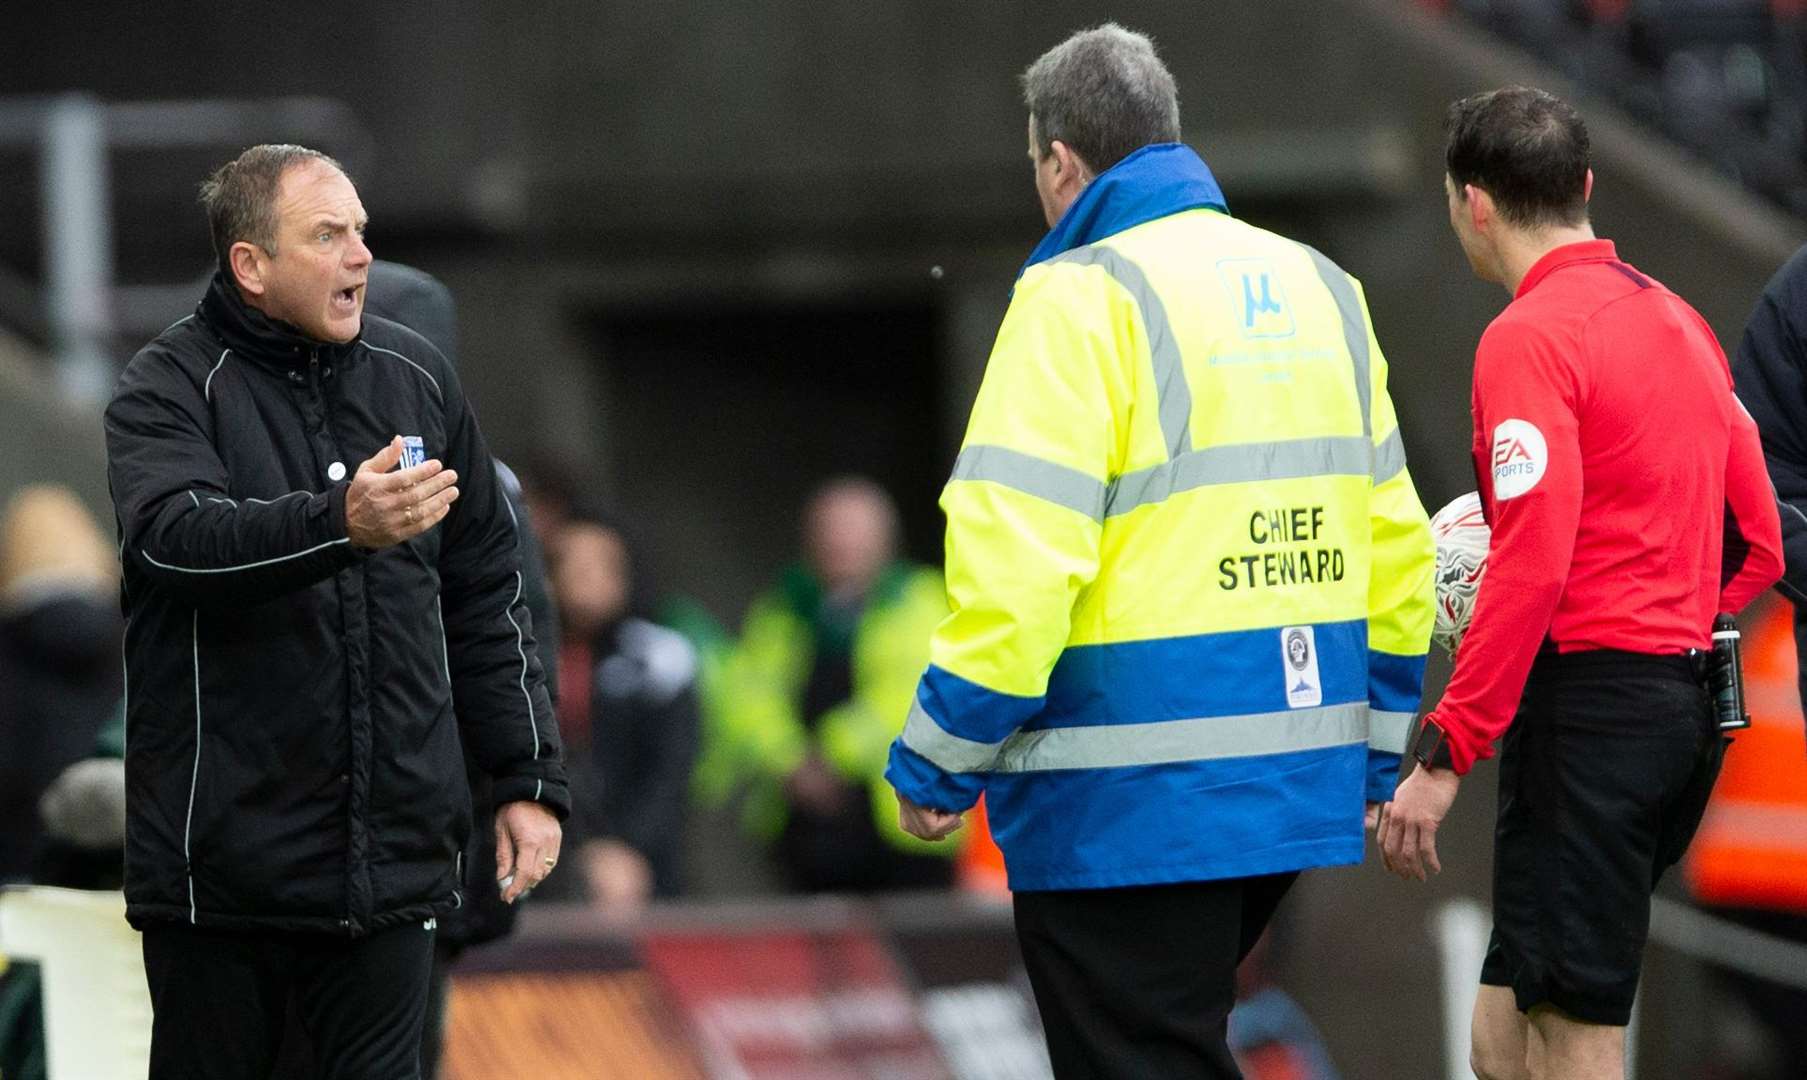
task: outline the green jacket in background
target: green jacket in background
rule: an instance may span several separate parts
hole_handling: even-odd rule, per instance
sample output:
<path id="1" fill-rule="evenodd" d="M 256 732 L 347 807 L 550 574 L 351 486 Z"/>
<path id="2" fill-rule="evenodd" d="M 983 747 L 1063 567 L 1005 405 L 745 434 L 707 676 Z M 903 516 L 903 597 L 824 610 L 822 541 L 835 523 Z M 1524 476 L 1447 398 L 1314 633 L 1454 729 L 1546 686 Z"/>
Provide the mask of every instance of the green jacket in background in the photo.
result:
<path id="1" fill-rule="evenodd" d="M 771 840 L 783 830 L 788 813 L 780 785 L 812 750 L 850 782 L 868 790 L 876 827 L 884 838 L 902 851 L 952 856 L 958 846 L 918 841 L 898 828 L 896 801 L 883 777 L 890 743 L 901 729 L 922 671 L 927 667 L 931 633 L 947 614 L 945 584 L 938 570 L 896 562 L 881 574 L 849 640 L 839 642 L 822 618 L 823 592 L 819 581 L 800 565 L 788 570 L 776 587 L 759 597 L 748 610 L 738 643 L 727 657 L 718 697 L 704 720 L 709 729 L 695 779 L 696 793 L 707 802 L 721 804 L 739 789 L 747 793 L 743 823 L 749 831 Z M 801 708 L 818 648 L 850 651 L 853 696 L 825 711 L 812 735 L 805 726 Z"/>

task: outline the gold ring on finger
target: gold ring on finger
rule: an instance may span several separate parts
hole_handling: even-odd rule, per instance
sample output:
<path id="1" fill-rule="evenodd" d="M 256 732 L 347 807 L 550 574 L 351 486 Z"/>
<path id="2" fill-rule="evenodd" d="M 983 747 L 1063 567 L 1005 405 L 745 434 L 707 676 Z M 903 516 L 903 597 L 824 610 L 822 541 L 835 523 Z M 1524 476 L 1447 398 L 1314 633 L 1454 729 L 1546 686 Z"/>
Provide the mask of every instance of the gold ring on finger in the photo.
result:
<path id="1" fill-rule="evenodd" d="M 545 865 L 550 868 L 556 865 L 558 859 L 550 857 L 544 859 Z"/>

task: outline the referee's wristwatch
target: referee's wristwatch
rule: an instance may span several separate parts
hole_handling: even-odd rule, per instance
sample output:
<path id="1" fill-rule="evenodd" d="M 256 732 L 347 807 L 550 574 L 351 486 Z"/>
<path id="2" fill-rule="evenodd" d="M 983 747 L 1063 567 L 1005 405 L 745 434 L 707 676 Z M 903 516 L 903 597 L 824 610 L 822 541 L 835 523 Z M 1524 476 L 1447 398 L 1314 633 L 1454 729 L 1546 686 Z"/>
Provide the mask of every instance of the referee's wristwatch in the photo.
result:
<path id="1" fill-rule="evenodd" d="M 1421 766 L 1453 770 L 1453 762 L 1445 729 L 1432 718 L 1427 717 L 1422 724 L 1411 748 L 1412 755 Z"/>

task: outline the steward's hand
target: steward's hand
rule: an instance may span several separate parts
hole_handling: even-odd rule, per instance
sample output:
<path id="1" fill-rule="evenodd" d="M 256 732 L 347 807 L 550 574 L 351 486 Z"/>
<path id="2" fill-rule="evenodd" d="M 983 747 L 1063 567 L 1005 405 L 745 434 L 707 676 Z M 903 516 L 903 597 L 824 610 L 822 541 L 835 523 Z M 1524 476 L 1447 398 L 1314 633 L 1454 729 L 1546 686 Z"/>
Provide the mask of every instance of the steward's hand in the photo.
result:
<path id="1" fill-rule="evenodd" d="M 436 459 L 398 471 L 390 472 L 400 460 L 404 449 L 399 435 L 375 455 L 360 464 L 348 488 L 345 503 L 347 535 L 355 546 L 368 550 L 379 550 L 418 536 L 440 522 L 459 495 L 456 472 L 446 468 Z"/>
<path id="2" fill-rule="evenodd" d="M 899 825 L 909 834 L 925 841 L 941 841 L 961 827 L 963 819 L 961 814 L 937 810 L 919 806 L 900 793 L 896 796 L 899 803 Z"/>

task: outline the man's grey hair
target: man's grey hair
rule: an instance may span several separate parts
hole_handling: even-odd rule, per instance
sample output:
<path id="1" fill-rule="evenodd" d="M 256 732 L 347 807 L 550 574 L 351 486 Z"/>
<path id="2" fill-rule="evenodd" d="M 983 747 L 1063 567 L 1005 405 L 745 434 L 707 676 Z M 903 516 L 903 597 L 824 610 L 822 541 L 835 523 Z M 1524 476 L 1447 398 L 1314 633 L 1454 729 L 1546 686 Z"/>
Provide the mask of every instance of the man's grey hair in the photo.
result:
<path id="1" fill-rule="evenodd" d="M 293 144 L 263 144 L 251 147 L 216 170 L 200 187 L 200 200 L 208 216 L 212 241 L 221 270 L 231 277 L 229 250 L 239 241 L 249 242 L 273 254 L 276 250 L 277 213 L 276 202 L 283 176 L 293 167 L 318 161 L 344 174 L 344 167 L 324 153 Z"/>
<path id="2" fill-rule="evenodd" d="M 1093 172 L 1102 172 L 1145 145 L 1180 141 L 1181 134 L 1176 83 L 1160 59 L 1150 38 L 1111 22 L 1095 28 L 1080 31 L 1041 56 L 1023 74 L 1022 81 L 1039 157 L 1046 158 L 1056 140 L 1065 143 Z"/>

